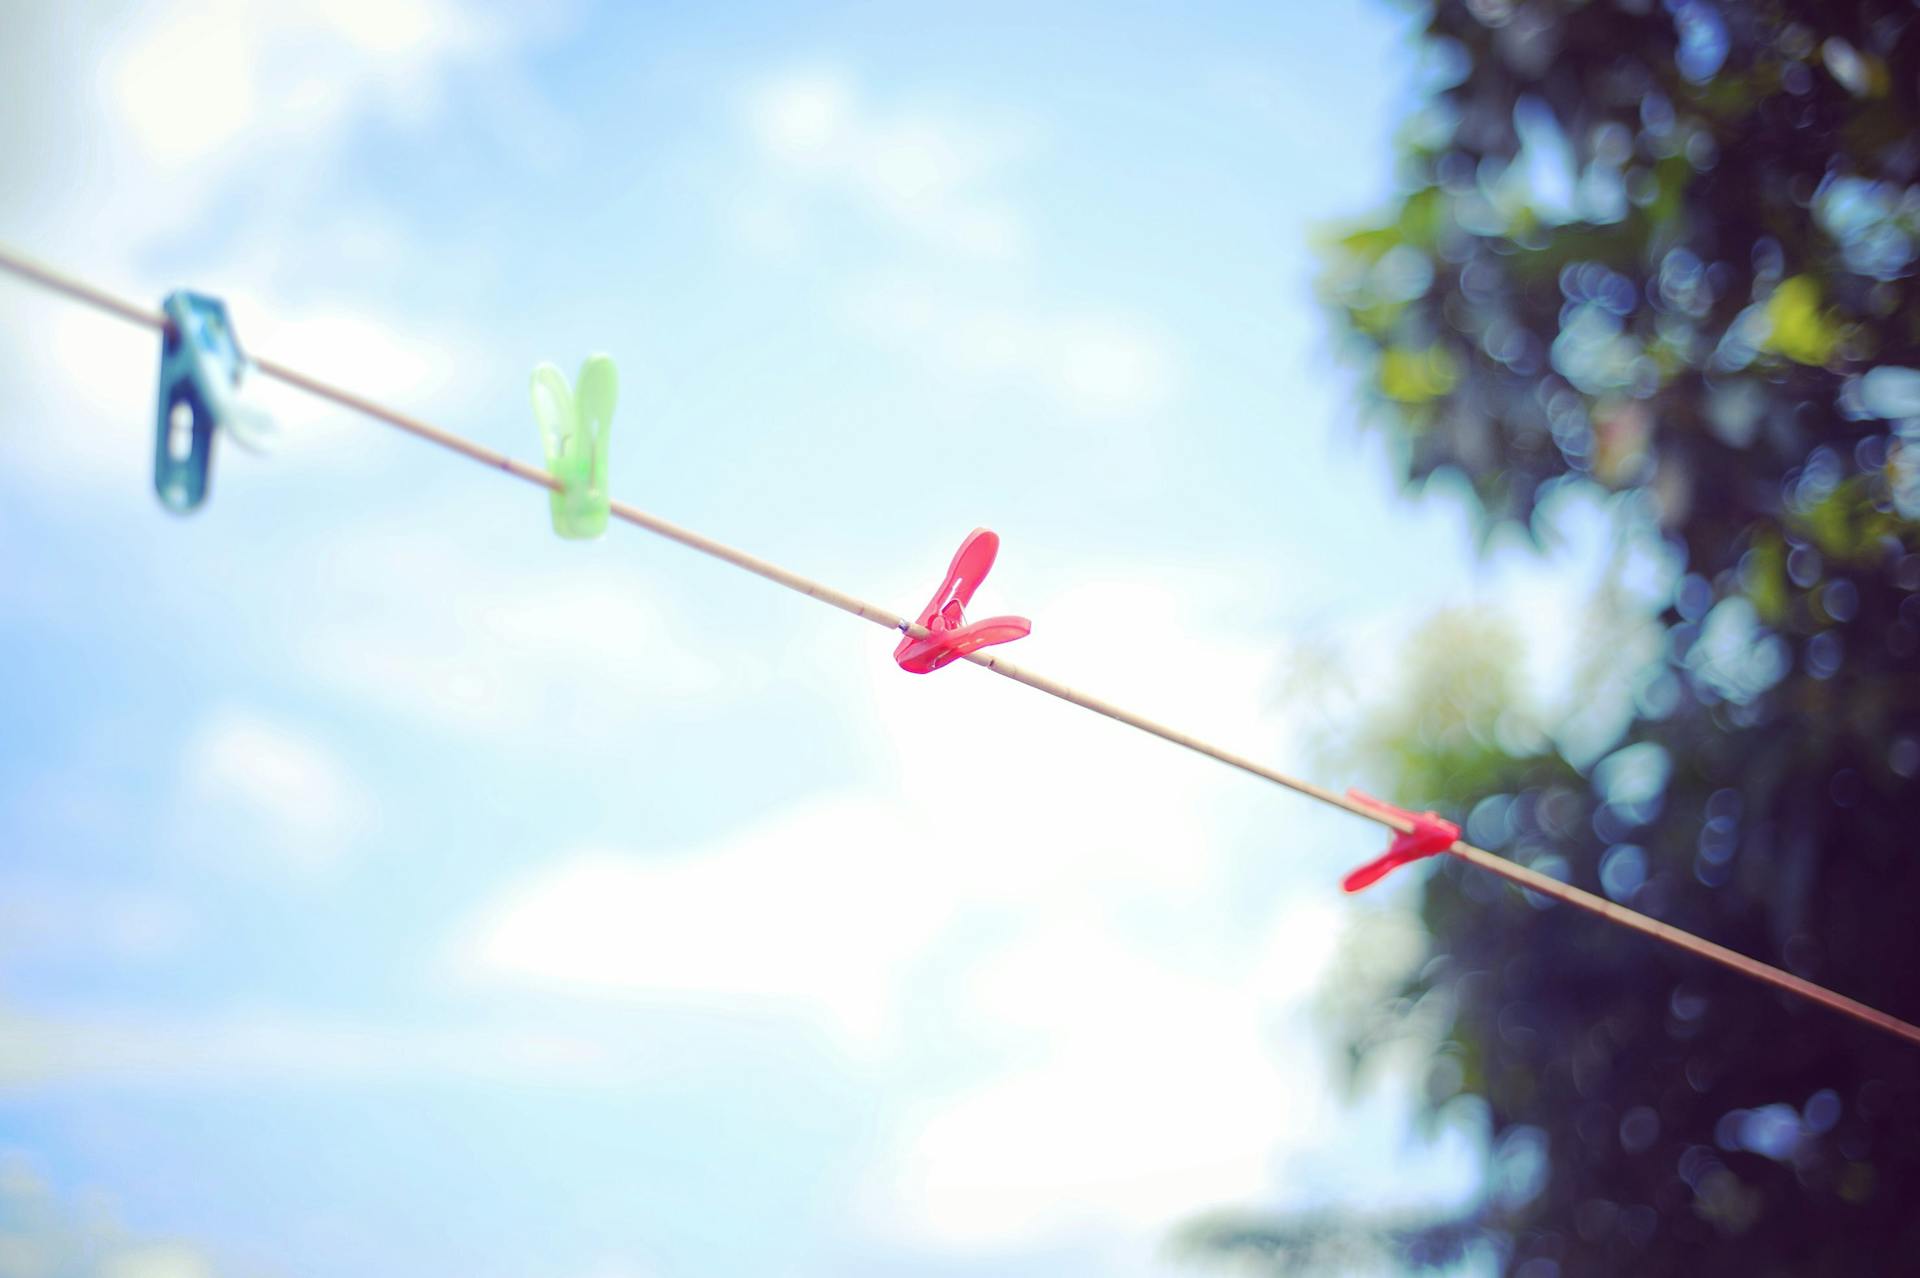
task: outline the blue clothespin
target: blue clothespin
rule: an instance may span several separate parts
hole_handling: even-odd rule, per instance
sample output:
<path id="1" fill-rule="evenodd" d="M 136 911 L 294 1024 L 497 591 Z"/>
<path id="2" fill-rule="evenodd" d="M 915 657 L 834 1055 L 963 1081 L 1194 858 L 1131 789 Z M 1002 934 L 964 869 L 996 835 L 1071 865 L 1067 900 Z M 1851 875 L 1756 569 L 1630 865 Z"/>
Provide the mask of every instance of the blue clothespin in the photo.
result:
<path id="1" fill-rule="evenodd" d="M 264 411 L 240 397 L 241 382 L 251 366 L 242 352 L 223 301 L 182 290 L 166 296 L 161 308 L 168 324 L 163 340 L 157 417 L 154 482 L 161 503 L 174 513 L 187 513 L 203 503 L 207 494 L 214 430 L 219 426 L 246 448 L 261 452 L 271 439 L 272 423 Z"/>

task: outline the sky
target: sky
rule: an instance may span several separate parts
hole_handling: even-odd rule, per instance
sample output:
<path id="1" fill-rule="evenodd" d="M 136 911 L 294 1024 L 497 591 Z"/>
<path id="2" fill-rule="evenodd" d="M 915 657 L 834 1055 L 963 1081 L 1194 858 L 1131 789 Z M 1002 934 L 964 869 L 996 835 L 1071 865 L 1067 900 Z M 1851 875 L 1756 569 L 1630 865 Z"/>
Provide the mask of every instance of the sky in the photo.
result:
<path id="1" fill-rule="evenodd" d="M 622 525 L 590 545 L 555 538 L 541 493 L 276 385 L 257 388 L 282 437 L 266 458 L 217 444 L 209 505 L 179 519 L 151 495 L 154 335 L 3 278 L 0 283 L 0 1240 L 28 1276 L 82 1252 L 117 1278 L 226 1274 L 622 1278 L 725 1274 L 1145 1274 L 1178 1271 L 1169 1231 L 1211 1209 L 1444 1208 L 1471 1195 L 1479 1146 L 1471 1121 L 1420 1130 L 1404 1070 L 1348 1098 L 1315 998 L 1357 935 L 1381 962 L 1418 957 L 1404 881 L 1345 899 L 1339 877 L 1379 850 L 1375 829 L 962 664 L 922 678 L 895 669 L 887 633 Z M 1479 549 L 1458 492 L 1402 493 L 1389 441 L 1370 432 L 1311 289 L 1315 230 L 1382 205 L 1415 61 L 1397 5 L 730 6 L 462 6 L 447 0 L 0 4 L 0 242 L 142 300 L 185 286 L 227 299 L 242 345 L 534 462 L 530 369 L 606 351 L 621 367 L 611 469 L 617 497 L 904 613 L 917 611 L 968 529 L 997 529 L 1003 550 L 975 608 L 1034 619 L 1008 658 L 1285 768 L 1315 767 L 1301 661 L 1331 650 L 1366 698 L 1390 697 L 1404 635 L 1447 605 L 1508 617 L 1528 648 L 1530 687 L 1551 700 L 1609 541 L 1603 512 L 1569 501 L 1551 555 Z"/>

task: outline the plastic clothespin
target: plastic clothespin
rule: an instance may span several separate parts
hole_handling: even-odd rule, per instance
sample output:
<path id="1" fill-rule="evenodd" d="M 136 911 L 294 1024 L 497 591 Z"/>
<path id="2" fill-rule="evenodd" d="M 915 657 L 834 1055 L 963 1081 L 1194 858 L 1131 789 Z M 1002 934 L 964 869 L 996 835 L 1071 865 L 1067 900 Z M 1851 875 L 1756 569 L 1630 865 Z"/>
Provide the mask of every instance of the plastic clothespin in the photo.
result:
<path id="1" fill-rule="evenodd" d="M 1000 544 L 996 534 L 984 528 L 974 530 L 961 544 L 938 591 L 918 618 L 918 623 L 933 633 L 925 639 L 907 635 L 895 649 L 894 658 L 901 668 L 911 673 L 928 673 L 981 648 L 1023 638 L 1031 632 L 1031 623 L 1023 617 L 997 616 L 966 624 L 963 610 L 992 567 Z"/>
<path id="2" fill-rule="evenodd" d="M 1431 811 L 1417 814 L 1380 801 L 1356 789 L 1348 789 L 1348 797 L 1381 814 L 1398 817 L 1411 823 L 1413 827 L 1409 832 L 1396 832 L 1388 850 L 1377 858 L 1352 871 L 1342 882 L 1343 889 L 1350 893 L 1357 892 L 1376 882 L 1398 867 L 1419 859 L 1449 850 L 1459 837 L 1460 829 Z"/>
<path id="3" fill-rule="evenodd" d="M 587 357 L 572 388 L 558 368 L 544 362 L 531 375 L 531 397 L 550 475 L 563 486 L 549 496 L 553 530 L 564 539 L 592 539 L 604 533 L 609 513 L 608 464 L 611 421 L 617 399 L 618 381 L 614 360 L 600 353 Z"/>
<path id="4" fill-rule="evenodd" d="M 251 365 L 244 355 L 223 301 L 186 291 L 174 291 L 162 301 L 167 326 L 163 337 L 157 414 L 154 483 L 161 503 L 175 513 L 187 513 L 204 503 L 208 491 L 214 431 L 220 427 L 240 445 L 262 452 L 272 440 L 272 421 L 265 411 L 246 400 L 241 386 Z"/>

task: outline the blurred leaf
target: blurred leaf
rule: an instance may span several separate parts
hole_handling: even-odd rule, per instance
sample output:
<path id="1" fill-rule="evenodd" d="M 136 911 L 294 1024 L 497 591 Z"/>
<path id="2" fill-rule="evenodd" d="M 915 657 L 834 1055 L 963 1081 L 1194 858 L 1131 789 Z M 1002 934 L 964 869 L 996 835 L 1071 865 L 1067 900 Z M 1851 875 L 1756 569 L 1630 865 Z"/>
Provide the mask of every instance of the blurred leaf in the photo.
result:
<path id="1" fill-rule="evenodd" d="M 1393 347 L 1382 354 L 1379 377 L 1382 392 L 1392 399 L 1407 403 L 1420 403 L 1437 398 L 1454 388 L 1458 381 L 1457 364 L 1445 347 L 1436 345 L 1420 350 Z"/>
<path id="2" fill-rule="evenodd" d="M 1827 363 L 1840 339 L 1839 326 L 1820 309 L 1820 283 L 1810 275 L 1797 275 L 1781 282 L 1767 302 L 1765 312 L 1769 328 L 1766 346 L 1800 363 L 1819 366 Z"/>

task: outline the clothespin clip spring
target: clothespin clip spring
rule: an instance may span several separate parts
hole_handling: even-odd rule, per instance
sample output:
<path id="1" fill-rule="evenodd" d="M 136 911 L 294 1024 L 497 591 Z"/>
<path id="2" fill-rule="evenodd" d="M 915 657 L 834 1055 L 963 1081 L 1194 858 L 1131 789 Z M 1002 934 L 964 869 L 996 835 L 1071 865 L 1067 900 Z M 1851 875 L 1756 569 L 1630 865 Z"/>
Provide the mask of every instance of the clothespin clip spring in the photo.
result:
<path id="1" fill-rule="evenodd" d="M 1000 543 L 996 534 L 982 527 L 970 533 L 956 553 L 941 586 L 916 620 L 932 634 L 922 639 L 908 632 L 893 653 L 897 664 L 909 673 L 928 673 L 984 647 L 1012 641 L 1029 635 L 1032 625 L 1025 617 L 999 616 L 966 623 L 963 610 L 992 567 Z"/>

